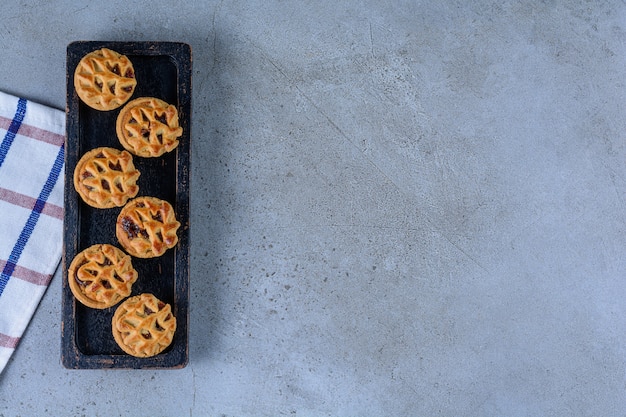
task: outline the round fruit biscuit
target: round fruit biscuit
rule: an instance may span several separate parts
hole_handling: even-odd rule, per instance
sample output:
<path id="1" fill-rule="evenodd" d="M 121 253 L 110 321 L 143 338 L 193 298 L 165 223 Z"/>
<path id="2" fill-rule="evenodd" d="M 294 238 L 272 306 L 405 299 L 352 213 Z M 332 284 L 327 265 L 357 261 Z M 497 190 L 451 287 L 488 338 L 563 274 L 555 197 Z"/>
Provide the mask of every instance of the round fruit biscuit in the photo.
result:
<path id="1" fill-rule="evenodd" d="M 68 281 L 70 289 L 77 300 L 88 307 L 99 309 L 111 307 L 130 295 L 132 287 L 139 275 L 132 265 L 131 257 L 119 249 L 109 244 L 97 244 L 89 247 L 76 255 L 70 265 L 68 273 Z"/>
<path id="2" fill-rule="evenodd" d="M 117 308 L 112 319 L 112 332 L 116 342 L 125 353 L 137 357 L 150 357 L 159 354 L 171 344 L 177 326 L 176 319 L 172 313 L 170 305 L 159 300 L 153 294 L 145 293 L 127 299 Z"/>
<path id="3" fill-rule="evenodd" d="M 176 219 L 173 207 L 167 201 L 152 197 L 138 197 L 128 202 L 119 213 L 116 223 L 116 235 L 119 242 L 130 255 L 140 258 L 151 258 L 163 255 L 165 251 L 175 246 L 178 242 L 177 231 L 181 224 Z"/>
<path id="4" fill-rule="evenodd" d="M 79 62 L 74 73 L 74 87 L 80 99 L 89 106 L 97 110 L 104 111 L 116 109 L 128 101 L 134 92 L 137 82 L 132 62 L 127 57 L 107 48 L 102 48 L 86 54 Z"/>
<path id="5" fill-rule="evenodd" d="M 106 147 L 100 147 L 92 150 L 83 155 L 77 164 L 74 173 L 73 180 L 76 191 L 87 204 L 96 208 L 104 208 L 121 207 L 131 198 L 135 197 L 139 190 L 136 182 L 140 175 L 139 171 L 135 169 L 132 156 L 129 152 Z"/>
<path id="6" fill-rule="evenodd" d="M 116 130 L 117 136 L 122 146 L 130 152 L 141 157 L 157 157 L 176 148 L 179 143 L 179 138 L 184 130 L 179 126 L 178 113 L 176 107 L 157 98 L 151 97 L 143 97 L 132 100 L 124 106 L 118 115 L 116 122 Z"/>

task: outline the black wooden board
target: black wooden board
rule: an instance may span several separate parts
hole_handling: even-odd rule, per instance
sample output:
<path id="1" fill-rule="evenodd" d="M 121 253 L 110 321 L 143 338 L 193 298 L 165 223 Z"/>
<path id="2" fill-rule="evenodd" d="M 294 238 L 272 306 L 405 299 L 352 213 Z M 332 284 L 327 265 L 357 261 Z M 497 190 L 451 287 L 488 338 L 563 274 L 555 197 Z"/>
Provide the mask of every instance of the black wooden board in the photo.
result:
<path id="1" fill-rule="evenodd" d="M 65 161 L 65 193 L 62 304 L 62 364 L 71 369 L 123 368 L 134 369 L 180 368 L 186 366 L 188 359 L 189 287 L 189 198 L 191 87 L 192 56 L 189 45 L 176 42 L 128 42 L 78 41 L 67 45 L 67 91 Z M 81 58 L 88 53 L 105 47 L 127 56 L 133 64 L 137 85 L 131 100 L 140 97 L 156 97 L 176 106 L 183 131 L 178 148 L 158 158 L 133 157 L 134 165 L 140 172 L 138 196 L 153 196 L 171 202 L 181 226 L 178 231 L 179 243 L 160 257 L 148 259 L 131 258 L 139 277 L 133 286 L 131 296 L 148 292 L 172 306 L 173 313 L 177 320 L 177 329 L 171 345 L 162 353 L 149 358 L 137 358 L 124 353 L 117 345 L 111 332 L 111 320 L 117 306 L 102 310 L 92 309 L 83 305 L 75 299 L 69 287 L 67 270 L 75 255 L 93 244 L 109 243 L 123 250 L 115 235 L 115 223 L 121 208 L 96 209 L 85 204 L 75 190 L 73 183 L 74 168 L 82 155 L 93 148 L 105 146 L 123 150 L 116 136 L 115 125 L 117 116 L 122 107 L 109 111 L 94 110 L 80 100 L 74 88 L 73 78 L 75 69 Z"/>

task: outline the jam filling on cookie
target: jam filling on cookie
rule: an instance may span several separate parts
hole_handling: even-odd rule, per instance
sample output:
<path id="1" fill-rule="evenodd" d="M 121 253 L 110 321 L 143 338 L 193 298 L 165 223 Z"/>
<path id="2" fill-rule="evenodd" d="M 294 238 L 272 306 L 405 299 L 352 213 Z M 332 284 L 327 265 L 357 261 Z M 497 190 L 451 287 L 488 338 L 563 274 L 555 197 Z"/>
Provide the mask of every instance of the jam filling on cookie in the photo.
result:
<path id="1" fill-rule="evenodd" d="M 155 119 L 161 123 L 165 125 L 167 125 L 167 123 L 166 114 L 164 113 L 160 115 L 156 114 L 155 115 Z"/>
<path id="2" fill-rule="evenodd" d="M 88 282 L 80 280 L 78 276 L 78 272 L 82 267 L 88 263 L 88 261 L 84 260 L 83 259 L 79 265 L 78 265 L 76 269 L 76 273 L 74 274 L 74 278 L 77 283 L 82 287 L 86 287 L 88 284 Z"/>
<path id="3" fill-rule="evenodd" d="M 81 280 L 78 276 L 78 274 L 75 274 L 74 278 L 77 283 L 78 283 L 80 287 L 86 287 L 89 283 L 90 282 Z"/>
<path id="4" fill-rule="evenodd" d="M 114 73 L 114 74 L 119 76 L 120 74 L 120 69 L 118 64 L 115 64 L 111 69 L 110 67 L 110 71 Z"/>
<path id="5" fill-rule="evenodd" d="M 134 239 L 139 233 L 141 229 L 139 227 L 131 218 L 127 216 L 123 218 L 121 222 L 123 230 L 128 234 L 129 239 Z"/>
<path id="6" fill-rule="evenodd" d="M 118 171 L 122 172 L 122 168 L 120 163 L 119 161 L 115 164 L 114 164 L 111 162 L 110 161 L 108 165 L 111 170 Z"/>
<path id="7" fill-rule="evenodd" d="M 134 239 L 140 235 L 147 239 L 149 236 L 146 230 L 137 225 L 129 216 L 124 216 L 121 221 L 122 228 L 127 234 L 129 239 Z"/>
<path id="8" fill-rule="evenodd" d="M 79 286 L 84 288 L 85 287 L 88 285 L 88 282 L 83 281 L 78 278 L 78 274 L 77 273 L 74 277 L 75 281 L 77 282 Z"/>

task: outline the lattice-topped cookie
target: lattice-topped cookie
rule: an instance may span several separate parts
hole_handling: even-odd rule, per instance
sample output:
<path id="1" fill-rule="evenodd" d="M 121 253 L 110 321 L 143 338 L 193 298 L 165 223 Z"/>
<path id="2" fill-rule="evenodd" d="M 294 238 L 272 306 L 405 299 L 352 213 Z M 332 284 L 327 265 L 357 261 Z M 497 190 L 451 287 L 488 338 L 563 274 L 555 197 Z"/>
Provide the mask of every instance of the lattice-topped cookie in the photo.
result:
<path id="1" fill-rule="evenodd" d="M 178 241 L 177 231 L 181 224 L 176 219 L 173 207 L 166 201 L 153 197 L 139 197 L 128 202 L 118 216 L 116 224 L 116 235 L 120 243 L 130 255 L 141 258 L 149 258 L 161 256 L 166 250 L 175 246 Z"/>
<path id="2" fill-rule="evenodd" d="M 68 275 L 68 281 L 70 288 L 76 299 L 86 306 L 97 309 L 104 309 L 112 306 L 130 295 L 132 286 L 137 279 L 138 275 L 131 262 L 131 257 L 112 245 L 104 244 L 96 244 L 82 251 L 74 258 L 70 265 Z"/>
<path id="3" fill-rule="evenodd" d="M 145 293 L 127 299 L 117 308 L 112 320 L 112 332 L 115 340 L 125 353 L 137 357 L 150 357 L 160 353 L 171 344 L 176 328 L 176 319 L 172 313 L 170 305 L 161 301 L 151 294 Z"/>
<path id="4" fill-rule="evenodd" d="M 179 124 L 177 108 L 162 100 L 151 97 L 144 97 L 132 100 L 119 113 L 116 123 L 116 130 L 119 141 L 125 149 L 138 156 L 145 157 L 157 157 L 176 148 L 179 142 L 178 138 L 182 135 L 183 131 Z"/>
<path id="5" fill-rule="evenodd" d="M 87 152 L 79 161 L 76 166 L 73 178 L 75 189 L 86 203 L 95 208 L 104 208 L 121 207 L 130 199 L 137 195 L 139 187 L 135 184 L 141 173 L 134 167 L 132 156 L 129 152 L 105 147 L 100 147 Z"/>
<path id="6" fill-rule="evenodd" d="M 133 94 L 137 83 L 133 66 L 129 58 L 105 47 L 85 55 L 80 61 L 74 73 L 74 85 L 77 93 L 81 100 L 89 106 L 97 110 L 104 111 L 116 109 L 125 103 Z"/>

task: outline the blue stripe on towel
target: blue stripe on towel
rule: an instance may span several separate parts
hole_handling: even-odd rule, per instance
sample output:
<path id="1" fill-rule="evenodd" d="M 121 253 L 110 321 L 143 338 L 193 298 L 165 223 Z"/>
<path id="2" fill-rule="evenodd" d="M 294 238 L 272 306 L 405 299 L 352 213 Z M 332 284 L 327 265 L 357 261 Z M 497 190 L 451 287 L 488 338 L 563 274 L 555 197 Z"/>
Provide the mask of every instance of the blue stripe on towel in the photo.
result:
<path id="1" fill-rule="evenodd" d="M 0 296 L 1 296 L 10 278 L 13 273 L 21 255 L 34 229 L 48 198 L 58 179 L 63 167 L 64 159 L 64 146 L 62 145 L 59 150 L 52 168 L 46 181 L 19 237 L 13 248 L 11 253 L 0 275 Z"/>
<path id="2" fill-rule="evenodd" d="M 27 104 L 27 100 L 20 98 L 18 101 L 17 109 L 5 136 L 0 146 L 0 166 L 2 166 L 9 149 L 23 121 L 26 111 Z"/>

